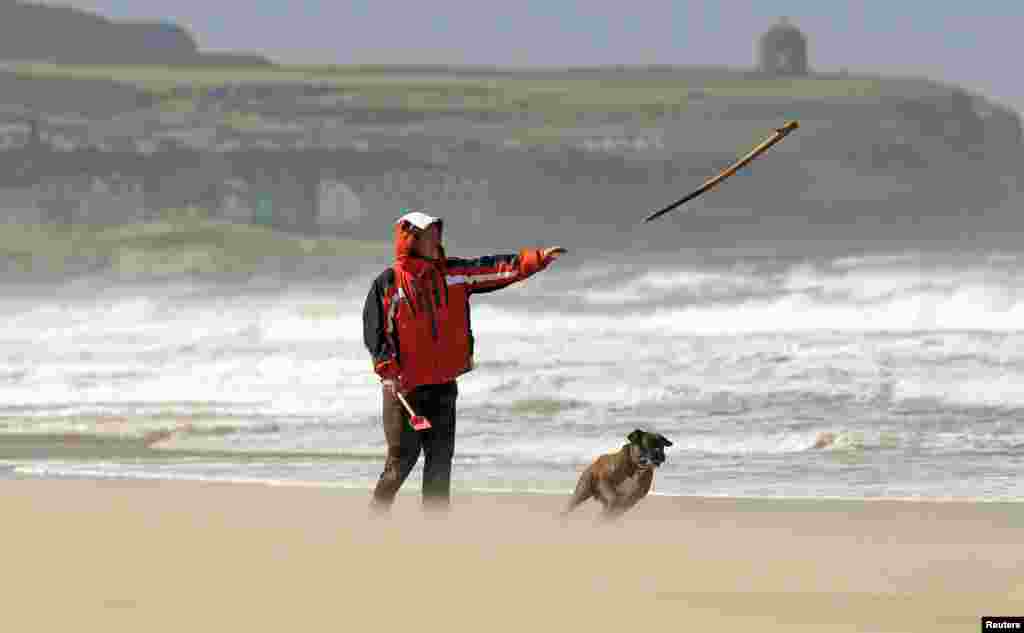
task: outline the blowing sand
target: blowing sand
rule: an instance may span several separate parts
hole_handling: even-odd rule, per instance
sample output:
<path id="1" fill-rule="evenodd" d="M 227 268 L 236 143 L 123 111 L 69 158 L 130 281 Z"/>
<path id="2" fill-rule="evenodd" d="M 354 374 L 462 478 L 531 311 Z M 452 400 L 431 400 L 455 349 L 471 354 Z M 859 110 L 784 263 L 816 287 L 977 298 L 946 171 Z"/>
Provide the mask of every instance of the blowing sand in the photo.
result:
<path id="1" fill-rule="evenodd" d="M 646 629 L 669 631 L 978 631 L 981 615 L 1024 615 L 1024 504 L 803 501 L 774 501 L 649 497 L 617 526 L 594 527 L 595 506 L 586 506 L 565 526 L 553 518 L 565 499 L 556 496 L 458 495 L 448 519 L 424 518 L 416 494 L 401 494 L 391 518 L 371 521 L 366 510 L 368 494 L 311 488 L 279 488 L 254 485 L 108 481 L 13 480 L 0 483 L 0 513 L 3 523 L 0 617 L 4 630 L 37 631 L 614 631 Z"/>

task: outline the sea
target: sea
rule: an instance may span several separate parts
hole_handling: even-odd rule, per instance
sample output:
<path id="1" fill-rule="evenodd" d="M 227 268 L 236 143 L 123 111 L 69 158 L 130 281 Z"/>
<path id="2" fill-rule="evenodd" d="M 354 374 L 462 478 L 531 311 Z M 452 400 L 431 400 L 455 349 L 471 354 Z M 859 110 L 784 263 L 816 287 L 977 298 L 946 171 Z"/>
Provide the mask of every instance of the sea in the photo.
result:
<path id="1" fill-rule="evenodd" d="M 459 379 L 457 441 L 453 477 L 454 490 L 569 494 L 582 468 L 599 455 L 619 449 L 634 428 L 660 432 L 674 442 L 655 478 L 655 494 L 739 497 L 1024 501 L 1024 255 L 1010 252 L 894 251 L 801 258 L 645 256 L 643 252 L 570 253 L 541 273 L 511 287 L 471 299 L 477 368 Z M 81 279 L 38 290 L 23 288 L 0 296 L 0 476 L 215 481 L 370 490 L 382 470 L 385 445 L 381 422 L 381 391 L 363 342 L 362 307 L 376 268 L 313 282 L 267 276 L 230 284 L 185 278 L 128 284 Z M 419 494 L 421 462 L 403 488 L 403 494 Z"/>

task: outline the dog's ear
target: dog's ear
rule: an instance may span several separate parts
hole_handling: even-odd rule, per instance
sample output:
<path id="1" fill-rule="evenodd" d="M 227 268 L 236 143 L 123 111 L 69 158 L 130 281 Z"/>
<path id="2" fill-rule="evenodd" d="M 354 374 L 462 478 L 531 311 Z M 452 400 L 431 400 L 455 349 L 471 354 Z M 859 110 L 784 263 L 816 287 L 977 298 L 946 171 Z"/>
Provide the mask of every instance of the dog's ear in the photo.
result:
<path id="1" fill-rule="evenodd" d="M 631 444 L 640 444 L 642 438 L 645 432 L 639 429 L 636 429 L 627 436 L 627 438 Z"/>
<path id="2" fill-rule="evenodd" d="M 673 445 L 674 444 L 663 435 L 659 434 L 658 436 L 660 440 L 660 441 L 664 447 L 669 447 Z"/>

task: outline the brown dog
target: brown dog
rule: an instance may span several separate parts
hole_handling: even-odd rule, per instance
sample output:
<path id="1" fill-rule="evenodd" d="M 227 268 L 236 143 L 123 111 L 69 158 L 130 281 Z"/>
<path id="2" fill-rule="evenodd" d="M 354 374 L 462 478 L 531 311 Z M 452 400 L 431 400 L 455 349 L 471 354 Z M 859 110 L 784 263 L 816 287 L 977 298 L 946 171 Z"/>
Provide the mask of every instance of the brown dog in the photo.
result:
<path id="1" fill-rule="evenodd" d="M 582 473 L 575 490 L 566 508 L 561 515 L 563 519 L 579 505 L 593 497 L 603 505 L 602 518 L 613 519 L 627 512 L 649 493 L 653 482 L 654 470 L 665 462 L 664 448 L 672 446 L 672 442 L 662 435 L 637 429 L 626 436 L 629 441 L 617 452 L 600 456 Z"/>

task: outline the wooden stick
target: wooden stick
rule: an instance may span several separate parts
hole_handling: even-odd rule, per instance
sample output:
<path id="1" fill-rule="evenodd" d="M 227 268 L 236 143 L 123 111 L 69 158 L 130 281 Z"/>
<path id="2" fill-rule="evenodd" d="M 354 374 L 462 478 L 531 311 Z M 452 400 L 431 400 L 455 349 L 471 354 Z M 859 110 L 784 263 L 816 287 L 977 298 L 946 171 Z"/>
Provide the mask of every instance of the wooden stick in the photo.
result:
<path id="1" fill-rule="evenodd" d="M 799 126 L 798 122 L 794 120 L 779 128 L 767 139 L 756 147 L 744 157 L 733 164 L 705 183 L 699 188 L 685 197 L 658 211 L 646 217 L 643 222 L 649 222 L 708 191 L 752 161 Z"/>

